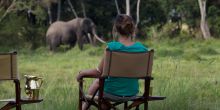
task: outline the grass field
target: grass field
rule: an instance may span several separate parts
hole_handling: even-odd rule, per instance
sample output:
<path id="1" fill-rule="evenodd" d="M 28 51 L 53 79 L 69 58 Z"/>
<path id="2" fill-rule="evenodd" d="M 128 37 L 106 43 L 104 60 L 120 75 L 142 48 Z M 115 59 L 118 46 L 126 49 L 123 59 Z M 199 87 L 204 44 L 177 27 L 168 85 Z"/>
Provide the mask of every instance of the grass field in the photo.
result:
<path id="1" fill-rule="evenodd" d="M 153 89 L 153 95 L 159 95 L 168 97 L 165 101 L 150 102 L 150 110 L 220 110 L 220 40 L 197 41 L 196 40 L 188 41 L 175 40 L 159 41 L 151 41 L 142 42 L 155 50 L 155 57 L 153 69 L 153 73 L 154 79 L 152 83 Z M 45 46 L 34 51 L 31 51 L 23 49 L 18 49 L 18 67 L 23 90 L 21 95 L 25 96 L 24 89 L 24 74 L 30 74 L 40 76 L 44 78 L 44 81 L 40 95 L 45 99 L 42 103 L 22 106 L 23 110 L 76 110 L 78 105 L 78 84 L 75 78 L 79 71 L 83 69 L 96 68 L 104 50 L 105 46 L 93 48 L 87 45 L 85 51 L 80 51 L 78 47 L 64 52 L 61 48 L 59 52 L 55 53 L 48 52 Z M 9 98 L 14 97 L 13 82 L 0 82 L 0 99 Z M 85 87 L 87 88 L 93 80 L 87 80 Z M 9 83 L 12 88 L 7 88 Z M 7 51 L 7 49 L 0 49 L 3 51 Z M 140 89 L 143 90 L 143 84 Z M 4 104 L 0 103 L 0 107 Z"/>

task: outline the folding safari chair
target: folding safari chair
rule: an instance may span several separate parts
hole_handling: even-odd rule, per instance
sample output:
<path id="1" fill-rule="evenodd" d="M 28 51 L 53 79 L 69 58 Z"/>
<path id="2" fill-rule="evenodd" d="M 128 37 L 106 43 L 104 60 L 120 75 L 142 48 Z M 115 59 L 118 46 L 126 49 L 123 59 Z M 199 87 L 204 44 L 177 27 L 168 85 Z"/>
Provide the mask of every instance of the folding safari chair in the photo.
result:
<path id="1" fill-rule="evenodd" d="M 0 100 L 0 102 L 6 102 L 7 104 L 3 106 L 0 110 L 8 110 L 13 108 L 16 107 L 16 110 L 21 110 L 21 105 L 24 104 L 37 103 L 43 101 L 43 99 L 36 100 L 32 100 L 27 98 L 21 98 L 21 93 L 20 82 L 17 70 L 17 52 L 12 52 L 10 53 L 0 53 L 0 80 L 1 82 L 7 80 L 13 80 L 15 84 L 15 89 L 16 97 L 13 99 L 8 99 Z"/>
<path id="2" fill-rule="evenodd" d="M 81 80 L 79 83 L 79 110 L 83 109 L 82 108 L 82 102 L 84 102 L 88 103 L 88 105 L 87 110 L 92 105 L 96 106 L 99 110 L 101 110 L 101 105 L 104 104 L 108 106 L 109 108 L 117 110 L 116 106 L 120 104 L 124 104 L 124 109 L 127 110 L 132 109 L 130 108 L 136 107 L 136 110 L 139 110 L 139 106 L 144 103 L 144 110 L 148 110 L 148 101 L 164 100 L 167 97 L 154 96 L 150 96 L 150 83 L 153 78 L 151 76 L 153 61 L 153 55 L 154 51 L 152 50 L 142 53 L 117 52 L 113 51 L 106 50 L 104 60 L 104 66 L 102 75 L 97 77 L 98 79 L 99 77 L 99 83 L 98 96 L 96 96 L 97 92 L 93 96 L 87 95 L 85 95 L 83 91 L 83 78 Z M 144 92 L 142 95 L 138 96 L 129 97 L 109 96 L 105 96 L 103 90 L 104 86 L 105 78 L 110 77 L 108 76 L 113 77 L 138 78 L 144 80 Z M 85 78 L 94 78 L 94 76 L 89 77 L 88 75 L 87 77 L 83 77 Z M 130 105 L 127 101 L 131 101 Z"/>

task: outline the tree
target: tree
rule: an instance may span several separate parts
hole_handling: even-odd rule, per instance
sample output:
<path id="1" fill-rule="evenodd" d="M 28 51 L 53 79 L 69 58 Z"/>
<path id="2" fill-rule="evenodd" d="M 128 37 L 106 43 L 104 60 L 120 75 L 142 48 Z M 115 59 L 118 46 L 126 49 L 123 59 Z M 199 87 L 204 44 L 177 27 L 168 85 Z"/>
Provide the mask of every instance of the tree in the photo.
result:
<path id="1" fill-rule="evenodd" d="M 75 17 L 77 18 L 78 16 L 70 0 L 67 0 L 68 3 Z"/>
<path id="2" fill-rule="evenodd" d="M 140 10 L 140 0 L 138 0 L 137 3 L 137 7 L 136 12 L 137 10 L 136 15 L 137 15 L 136 20 L 136 29 L 140 20 L 139 14 Z"/>
<path id="3" fill-rule="evenodd" d="M 209 39 L 211 37 L 210 32 L 207 21 L 206 20 L 206 6 L 207 0 L 198 0 L 200 9 L 201 17 L 200 26 L 203 36 L 204 39 Z"/>
<path id="4" fill-rule="evenodd" d="M 118 4 L 118 2 L 119 1 L 115 0 L 115 3 L 118 15 L 119 14 L 121 14 Z"/>
<path id="5" fill-rule="evenodd" d="M 52 11 L 51 6 L 52 8 L 52 3 L 55 3 L 57 1 L 55 0 L 46 0 L 42 1 L 43 3 L 43 5 L 44 3 L 47 8 L 47 12 L 49 21 L 49 24 L 52 24 L 53 22 L 53 18 L 52 13 L 51 9 Z"/>
<path id="6" fill-rule="evenodd" d="M 56 1 L 58 2 L 57 5 L 58 3 L 57 14 L 57 21 L 61 20 L 60 19 L 61 13 L 61 0 Z"/>
<path id="7" fill-rule="evenodd" d="M 126 0 L 126 14 L 130 16 L 130 0 Z"/>
<path id="8" fill-rule="evenodd" d="M 81 0 L 81 5 L 83 13 L 83 16 L 86 17 L 87 17 L 86 14 L 84 2 L 85 1 Z"/>

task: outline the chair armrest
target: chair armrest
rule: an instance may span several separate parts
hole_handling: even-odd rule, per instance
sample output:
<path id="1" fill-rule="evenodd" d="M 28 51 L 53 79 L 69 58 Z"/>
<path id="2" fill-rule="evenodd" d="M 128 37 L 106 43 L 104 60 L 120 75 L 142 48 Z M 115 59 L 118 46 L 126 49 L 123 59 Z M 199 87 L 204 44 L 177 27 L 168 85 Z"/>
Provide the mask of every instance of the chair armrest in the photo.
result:
<path id="1" fill-rule="evenodd" d="M 151 80 L 155 79 L 151 76 L 147 76 L 147 79 Z"/>
<path id="2" fill-rule="evenodd" d="M 99 78 L 101 76 L 99 75 L 94 75 L 96 76 L 92 75 L 88 75 L 90 76 L 83 76 L 82 79 L 85 78 Z"/>
<path id="3" fill-rule="evenodd" d="M 147 77 L 142 77 L 138 79 L 144 79 L 151 80 L 155 79 L 151 76 L 145 76 Z"/>
<path id="4" fill-rule="evenodd" d="M 88 78 L 100 78 L 100 76 L 98 75 L 93 76 L 95 75 L 86 75 L 88 76 L 83 76 L 81 77 L 79 82 L 83 82 L 83 79 Z"/>
<path id="5" fill-rule="evenodd" d="M 150 101 L 152 101 L 163 100 L 167 98 L 163 96 L 150 96 L 147 98 L 146 98 L 142 96 L 136 96 L 136 98 L 132 100 L 135 101 L 147 101 L 145 100 Z"/>
<path id="6" fill-rule="evenodd" d="M 42 98 L 35 100 L 34 100 L 27 98 L 21 98 L 21 104 L 25 104 L 34 103 L 38 103 L 42 101 L 44 100 Z"/>
<path id="7" fill-rule="evenodd" d="M 163 100 L 167 97 L 161 96 L 149 96 L 148 100 L 150 101 Z"/>

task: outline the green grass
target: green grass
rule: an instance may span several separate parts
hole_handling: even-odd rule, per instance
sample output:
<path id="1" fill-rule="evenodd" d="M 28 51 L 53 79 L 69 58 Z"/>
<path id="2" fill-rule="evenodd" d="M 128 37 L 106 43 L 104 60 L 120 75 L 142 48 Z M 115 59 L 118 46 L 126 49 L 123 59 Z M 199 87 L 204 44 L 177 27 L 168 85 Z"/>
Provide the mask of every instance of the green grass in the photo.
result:
<path id="1" fill-rule="evenodd" d="M 153 69 L 153 73 L 154 79 L 152 83 L 153 89 L 153 95 L 157 95 L 166 96 L 167 98 L 163 101 L 150 102 L 150 110 L 219 110 L 220 108 L 220 68 L 220 40 L 198 41 L 193 40 L 191 41 L 179 42 L 177 41 L 167 40 L 165 41 L 144 41 L 142 42 L 155 50 L 155 57 Z M 25 110 L 76 110 L 78 105 L 78 84 L 75 78 L 80 70 L 84 69 L 95 68 L 101 58 L 104 51 L 105 46 L 93 48 L 87 45 L 85 50 L 81 52 L 78 48 L 74 48 L 65 52 L 61 49 L 59 52 L 55 53 L 48 52 L 46 48 L 42 47 L 34 51 L 30 51 L 23 49 L 18 49 L 18 67 L 21 77 L 22 95 L 25 96 L 24 89 L 24 74 L 30 74 L 44 77 L 44 82 L 40 93 L 44 100 L 42 103 L 36 104 L 24 105 L 21 107 Z M 8 84 L 13 86 L 13 82 L 0 82 L 0 99 L 9 98 L 14 97 L 14 92 L 13 88 L 8 88 Z M 84 87 L 88 88 L 92 80 L 87 80 Z M 141 90 L 143 89 L 143 85 L 141 83 Z M 5 51 L 9 49 L 1 49 Z M 0 102 L 0 106 L 4 105 Z"/>

